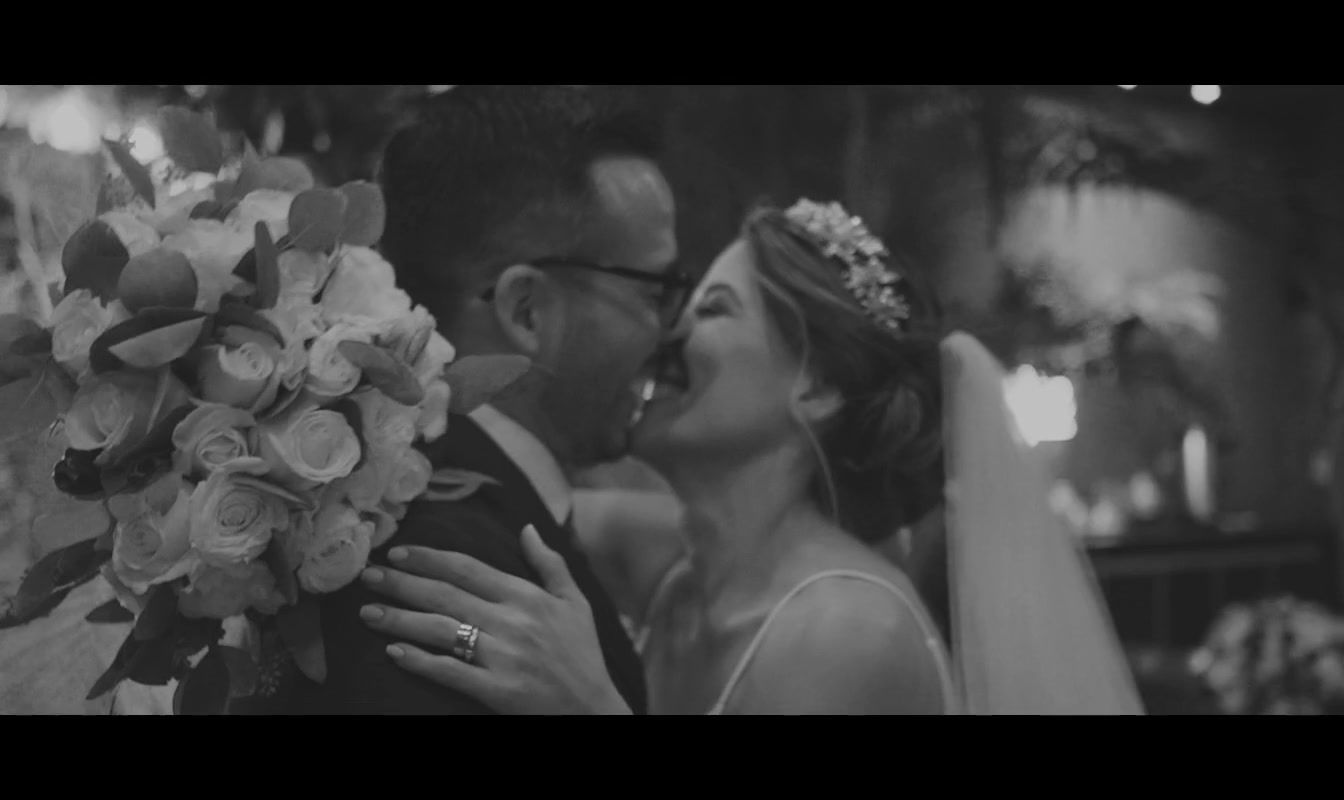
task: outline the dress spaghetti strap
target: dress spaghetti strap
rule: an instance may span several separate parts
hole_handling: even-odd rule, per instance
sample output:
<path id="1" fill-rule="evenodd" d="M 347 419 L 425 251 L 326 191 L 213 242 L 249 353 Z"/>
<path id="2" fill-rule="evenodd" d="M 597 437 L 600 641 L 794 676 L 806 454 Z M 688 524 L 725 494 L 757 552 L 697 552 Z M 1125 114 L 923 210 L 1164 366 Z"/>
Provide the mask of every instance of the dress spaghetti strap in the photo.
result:
<path id="1" fill-rule="evenodd" d="M 706 714 L 720 715 L 740 682 L 760 646 L 770 626 L 785 605 L 799 593 L 816 582 L 830 578 L 845 578 L 859 580 L 880 586 L 889 591 L 911 610 L 935 658 L 942 686 L 944 708 L 949 710 L 955 707 L 956 692 L 949 665 L 936 632 L 919 605 L 913 601 L 903 589 L 881 577 L 860 571 L 839 569 L 820 572 L 808 577 L 794 587 L 774 605 L 737 664 L 718 699 Z"/>

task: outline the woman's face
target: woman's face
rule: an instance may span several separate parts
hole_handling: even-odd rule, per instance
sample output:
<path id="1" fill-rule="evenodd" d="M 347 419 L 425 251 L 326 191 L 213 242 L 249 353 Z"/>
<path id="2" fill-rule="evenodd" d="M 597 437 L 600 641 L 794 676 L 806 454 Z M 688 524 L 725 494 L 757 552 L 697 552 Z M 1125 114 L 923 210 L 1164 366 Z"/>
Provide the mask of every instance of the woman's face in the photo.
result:
<path id="1" fill-rule="evenodd" d="M 789 352 L 767 314 L 750 247 L 740 240 L 727 248 L 716 260 L 695 292 L 678 331 L 684 338 L 683 359 L 673 359 L 672 368 L 665 371 L 633 434 L 633 452 L 669 474 L 675 474 L 677 467 L 707 459 L 740 458 L 745 454 L 763 451 L 798 433 L 791 401 L 800 384 L 801 362 Z"/>

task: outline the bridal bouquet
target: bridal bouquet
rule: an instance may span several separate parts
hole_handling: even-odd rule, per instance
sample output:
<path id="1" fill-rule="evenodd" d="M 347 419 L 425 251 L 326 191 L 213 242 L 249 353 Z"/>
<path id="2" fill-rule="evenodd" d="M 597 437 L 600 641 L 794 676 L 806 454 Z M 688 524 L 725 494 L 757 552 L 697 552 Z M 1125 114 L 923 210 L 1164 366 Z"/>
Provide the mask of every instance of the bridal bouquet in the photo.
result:
<path id="1" fill-rule="evenodd" d="M 63 249 L 64 284 L 48 325 L 10 319 L 1 327 L 0 354 L 26 359 L 60 401 L 52 435 L 64 435 L 68 448 L 52 473 L 58 490 L 105 506 L 108 528 L 41 560 L 25 578 L 11 615 L 29 613 L 79 582 L 101 574 L 119 598 L 89 615 L 92 621 L 134 621 L 133 630 L 89 696 L 96 697 L 126 679 L 153 686 L 179 680 L 175 711 L 214 711 L 274 686 L 266 671 L 282 656 L 319 681 L 324 667 L 314 595 L 335 591 L 356 579 L 371 552 L 390 538 L 409 503 L 431 487 L 431 465 L 415 445 L 443 434 L 449 408 L 464 412 L 520 372 L 518 363 L 455 358 L 452 346 L 436 332 L 435 319 L 396 286 L 393 269 L 373 248 L 382 234 L 385 207 L 378 186 L 363 181 L 321 189 L 301 161 L 258 157 L 247 144 L 239 157 L 227 157 L 221 136 L 206 117 L 169 108 L 159 118 L 170 163 L 156 175 L 135 160 L 123 142 L 106 141 L 110 171 L 95 217 L 74 233 Z M 437 478 L 469 489 L 470 475 Z"/>

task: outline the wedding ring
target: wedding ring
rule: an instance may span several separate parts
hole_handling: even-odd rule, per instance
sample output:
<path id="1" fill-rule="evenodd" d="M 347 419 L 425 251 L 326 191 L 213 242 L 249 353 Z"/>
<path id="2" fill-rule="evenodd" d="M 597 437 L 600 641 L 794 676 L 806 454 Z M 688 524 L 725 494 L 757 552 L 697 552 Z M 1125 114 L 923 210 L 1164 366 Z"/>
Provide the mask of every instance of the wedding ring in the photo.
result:
<path id="1" fill-rule="evenodd" d="M 468 664 L 474 663 L 477 642 L 480 628 L 466 623 L 461 623 L 458 627 L 455 640 L 451 653 L 454 657 Z"/>

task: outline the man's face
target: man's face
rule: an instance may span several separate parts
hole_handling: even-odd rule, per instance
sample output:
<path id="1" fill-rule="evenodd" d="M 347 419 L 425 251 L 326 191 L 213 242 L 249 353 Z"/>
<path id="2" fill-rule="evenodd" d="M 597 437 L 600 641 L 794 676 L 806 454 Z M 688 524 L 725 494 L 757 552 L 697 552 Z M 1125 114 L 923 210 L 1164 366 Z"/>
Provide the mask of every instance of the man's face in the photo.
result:
<path id="1" fill-rule="evenodd" d="M 574 467 L 622 457 L 628 448 L 628 428 L 639 403 L 637 379 L 664 334 L 659 305 L 663 290 L 658 284 L 590 270 L 564 270 L 568 309 L 564 339 L 554 366 L 555 376 L 542 399 L 571 452 L 564 454 Z M 633 157 L 609 157 L 593 164 L 591 172 L 601 210 L 576 252 L 563 254 L 605 267 L 618 267 L 662 276 L 677 258 L 674 199 L 664 176 L 653 162 Z"/>

